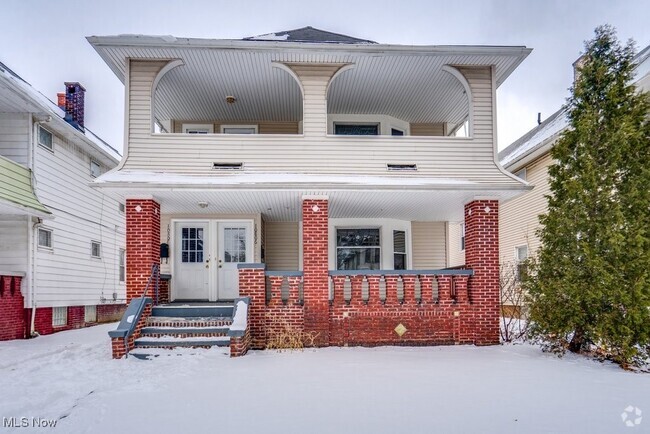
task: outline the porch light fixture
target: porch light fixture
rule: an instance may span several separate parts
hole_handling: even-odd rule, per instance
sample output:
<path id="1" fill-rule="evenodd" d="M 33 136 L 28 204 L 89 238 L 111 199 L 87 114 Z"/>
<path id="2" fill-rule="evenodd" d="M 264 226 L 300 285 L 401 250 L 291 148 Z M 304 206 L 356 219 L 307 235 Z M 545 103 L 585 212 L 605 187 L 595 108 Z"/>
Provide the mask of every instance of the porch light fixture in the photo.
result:
<path id="1" fill-rule="evenodd" d="M 209 204 L 208 202 L 202 201 L 197 203 L 200 208 L 207 208 Z"/>
<path id="2" fill-rule="evenodd" d="M 236 98 L 233 96 L 226 96 L 226 102 L 229 104 L 234 104 L 236 102 Z"/>

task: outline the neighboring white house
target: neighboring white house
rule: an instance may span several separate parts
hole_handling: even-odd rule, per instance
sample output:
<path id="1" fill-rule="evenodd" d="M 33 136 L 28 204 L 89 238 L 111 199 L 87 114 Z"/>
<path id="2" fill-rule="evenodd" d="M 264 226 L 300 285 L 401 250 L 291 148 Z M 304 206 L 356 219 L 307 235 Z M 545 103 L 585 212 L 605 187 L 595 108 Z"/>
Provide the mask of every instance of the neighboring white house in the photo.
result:
<path id="1" fill-rule="evenodd" d="M 35 331 L 41 334 L 115 318 L 124 306 L 125 292 L 125 228 L 124 205 L 119 196 L 89 187 L 93 179 L 115 167 L 121 155 L 84 126 L 84 88 L 78 83 L 66 83 L 66 92 L 59 94 L 58 106 L 0 62 L 0 154 L 3 158 L 5 179 L 0 189 L 0 274 L 4 282 L 20 277 L 20 294 L 11 293 L 24 298 L 24 310 L 18 310 L 16 302 L 9 300 L 6 290 L 0 300 L 0 307 L 4 308 L 4 322 L 20 323 L 25 336 Z M 31 187 L 42 207 L 36 210 L 23 203 L 24 197 L 16 193 L 15 178 L 27 173 L 27 185 L 31 176 Z M 30 312 L 34 306 L 37 312 L 33 321 Z M 13 337 L 21 337 L 17 327 Z M 6 314 L 10 303 L 14 307 Z"/>

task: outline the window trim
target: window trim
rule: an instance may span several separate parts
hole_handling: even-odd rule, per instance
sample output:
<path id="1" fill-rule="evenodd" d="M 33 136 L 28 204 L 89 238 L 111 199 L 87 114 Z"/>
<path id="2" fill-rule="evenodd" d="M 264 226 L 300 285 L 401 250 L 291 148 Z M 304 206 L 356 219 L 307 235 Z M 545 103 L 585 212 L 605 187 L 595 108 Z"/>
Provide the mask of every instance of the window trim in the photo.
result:
<path id="1" fill-rule="evenodd" d="M 214 134 L 214 124 L 209 123 L 201 124 L 193 124 L 187 123 L 189 124 L 182 124 L 182 128 L 181 130 L 183 134 Z M 201 130 L 205 129 L 208 131 L 205 133 L 192 133 L 187 130 Z"/>
<path id="2" fill-rule="evenodd" d="M 49 130 L 45 128 L 41 125 L 38 125 L 37 137 L 37 141 L 38 145 L 47 150 L 53 153 L 54 151 L 54 134 Z M 51 140 L 51 142 L 49 146 L 41 142 L 41 130 L 45 131 L 45 132 L 49 133 Z"/>
<path id="3" fill-rule="evenodd" d="M 102 257 L 102 244 L 100 241 L 92 240 L 91 241 L 91 250 L 90 255 L 91 253 L 91 258 L 97 259 L 101 259 Z M 97 244 L 98 246 L 98 250 L 99 254 L 97 255 L 98 256 L 94 255 L 94 245 Z"/>
<path id="4" fill-rule="evenodd" d="M 408 247 L 408 232 L 403 229 L 392 229 L 393 239 L 393 270 L 396 270 L 395 265 L 395 255 L 404 255 L 404 268 L 400 270 L 404 270 L 408 269 L 409 260 Z M 395 236 L 396 232 L 402 232 L 404 235 L 404 252 L 397 252 L 395 244 Z"/>
<path id="5" fill-rule="evenodd" d="M 126 249 L 123 247 L 119 249 L 118 256 L 118 279 L 119 283 L 125 283 L 126 281 Z"/>
<path id="6" fill-rule="evenodd" d="M 53 229 L 52 229 L 45 227 L 38 227 L 37 232 L 37 247 L 40 249 L 49 250 L 53 250 Z M 49 233 L 49 242 L 50 240 L 49 246 L 47 245 L 42 245 L 40 242 L 40 231 L 43 231 Z"/>
<path id="7" fill-rule="evenodd" d="M 460 226 L 461 233 L 460 236 L 460 249 L 461 251 L 465 251 L 466 244 L 466 240 L 465 223 L 461 223 Z"/>
<path id="8" fill-rule="evenodd" d="M 334 227 L 334 261 L 335 269 L 339 271 L 338 264 L 338 250 L 341 248 L 351 249 L 376 248 L 380 251 L 378 255 L 379 259 L 378 270 L 382 269 L 383 262 L 382 249 L 382 227 L 374 225 L 350 226 L 343 225 Z M 338 230 L 377 230 L 379 239 L 379 245 L 375 246 L 343 247 L 339 247 L 338 242 Z"/>
<path id="9" fill-rule="evenodd" d="M 220 133 L 223 134 L 238 134 L 242 135 L 251 134 L 259 134 L 259 128 L 257 124 L 246 124 L 236 125 L 230 124 L 228 125 L 221 125 L 220 128 Z M 226 133 L 225 130 L 228 129 L 253 129 L 254 133 Z"/>
<path id="10" fill-rule="evenodd" d="M 66 327 L 68 324 L 68 306 L 56 306 L 52 308 L 52 327 Z M 59 314 L 56 313 L 59 312 Z"/>
<path id="11" fill-rule="evenodd" d="M 99 163 L 95 160 L 91 159 L 90 162 L 90 175 L 92 178 L 96 178 L 100 176 L 101 176 L 101 164 Z M 97 168 L 97 174 L 96 176 L 93 172 L 93 166 L 94 164 Z"/>

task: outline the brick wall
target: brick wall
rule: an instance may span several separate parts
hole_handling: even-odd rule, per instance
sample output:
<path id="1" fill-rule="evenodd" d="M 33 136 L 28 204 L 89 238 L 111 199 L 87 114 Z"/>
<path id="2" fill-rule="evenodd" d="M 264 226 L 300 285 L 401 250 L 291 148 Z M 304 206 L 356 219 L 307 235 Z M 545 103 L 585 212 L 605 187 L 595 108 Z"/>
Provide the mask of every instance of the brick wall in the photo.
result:
<path id="1" fill-rule="evenodd" d="M 115 359 L 120 359 L 125 355 L 127 351 L 126 349 L 128 344 L 128 351 L 131 351 L 135 346 L 135 340 L 139 338 L 141 333 L 142 328 L 146 325 L 148 319 L 151 315 L 153 306 L 149 302 L 145 307 L 137 323 L 133 334 L 126 339 L 126 346 L 124 338 L 111 338 L 112 357 Z"/>
<path id="2" fill-rule="evenodd" d="M 160 260 L 160 205 L 152 199 L 127 199 L 126 204 L 126 253 L 127 257 L 126 270 L 127 286 L 126 290 L 127 304 L 133 298 L 141 296 L 151 272 L 152 264 L 159 264 Z M 149 294 L 153 298 L 153 286 Z"/>
<path id="3" fill-rule="evenodd" d="M 328 257 L 328 199 L 309 199 L 305 198 L 302 202 L 303 234 L 303 250 L 304 302 L 304 322 L 305 332 L 315 335 L 314 346 L 325 346 L 329 344 Z"/>
<path id="4" fill-rule="evenodd" d="M 475 307 L 475 322 L 474 326 L 475 334 L 474 340 L 477 345 L 499 344 L 499 236 L 498 225 L 499 203 L 495 200 L 477 200 L 466 204 L 465 209 L 465 246 L 466 266 L 474 271 L 474 275 L 468 282 L 469 299 Z"/>
<path id="5" fill-rule="evenodd" d="M 25 338 L 24 305 L 24 298 L 21 292 L 21 286 L 22 278 L 17 276 L 0 276 L 0 341 Z"/>
<path id="6" fill-rule="evenodd" d="M 113 322 L 118 321 L 122 318 L 123 314 L 126 309 L 127 305 L 125 304 L 104 304 L 100 305 L 97 305 L 97 323 Z"/>
<path id="7" fill-rule="evenodd" d="M 250 334 L 251 340 L 251 347 L 255 349 L 263 349 L 266 345 L 266 329 L 265 306 L 266 302 L 265 287 L 265 270 L 263 264 L 258 266 L 239 270 L 239 291 L 241 297 L 250 297 L 251 301 L 248 309 Z"/>

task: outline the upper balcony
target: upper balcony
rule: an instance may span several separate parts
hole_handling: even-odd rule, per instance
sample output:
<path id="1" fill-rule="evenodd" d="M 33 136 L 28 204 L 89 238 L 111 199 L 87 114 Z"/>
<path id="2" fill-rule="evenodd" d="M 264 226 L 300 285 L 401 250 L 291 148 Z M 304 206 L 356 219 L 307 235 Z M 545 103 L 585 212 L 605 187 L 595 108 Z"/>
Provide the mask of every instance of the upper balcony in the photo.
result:
<path id="1" fill-rule="evenodd" d="M 266 172 L 386 176 L 403 175 L 406 168 L 409 176 L 463 179 L 469 182 L 513 183 L 495 165 L 495 89 L 530 52 L 524 47 L 419 47 L 370 44 L 314 44 L 262 41 L 225 41 L 134 36 L 88 38 L 94 47 L 125 83 L 127 92 L 127 145 L 122 169 L 171 172 L 190 175 L 214 174 L 216 170 L 239 168 L 247 172 Z"/>

